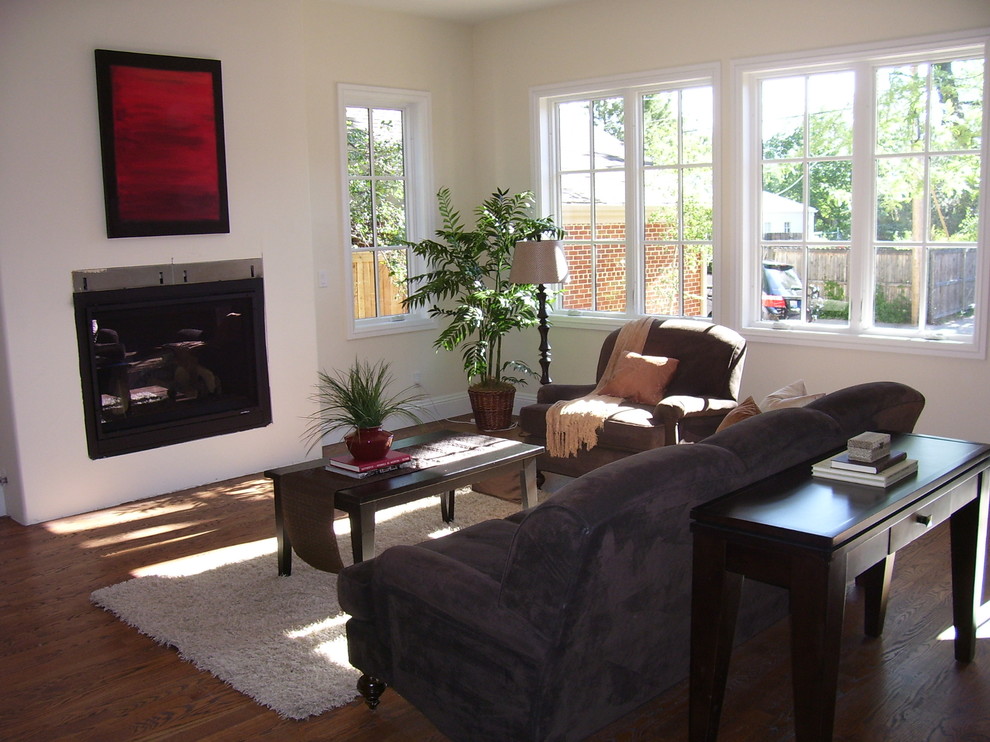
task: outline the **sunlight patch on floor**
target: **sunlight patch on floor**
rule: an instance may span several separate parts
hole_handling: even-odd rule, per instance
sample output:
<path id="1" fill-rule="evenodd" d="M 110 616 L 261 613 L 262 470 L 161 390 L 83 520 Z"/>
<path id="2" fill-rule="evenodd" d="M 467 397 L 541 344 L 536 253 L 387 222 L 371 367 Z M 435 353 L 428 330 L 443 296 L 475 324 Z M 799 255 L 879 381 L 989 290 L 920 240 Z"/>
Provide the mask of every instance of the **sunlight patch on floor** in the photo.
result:
<path id="1" fill-rule="evenodd" d="M 196 508 L 197 504 L 188 502 L 174 505 L 163 505 L 150 508 L 121 509 L 101 510 L 51 521 L 41 524 L 48 531 L 57 535 L 66 535 L 91 530 L 115 527 L 141 520 L 171 515 Z"/>
<path id="2" fill-rule="evenodd" d="M 353 667 L 348 658 L 346 635 L 342 634 L 329 641 L 322 643 L 314 650 L 316 654 L 322 656 L 331 662 L 341 667 L 349 669 Z"/>
<path id="3" fill-rule="evenodd" d="M 147 539 L 194 527 L 201 525 L 202 521 L 188 521 L 141 529 L 129 530 L 123 533 L 102 537 L 89 539 L 82 542 L 82 546 L 86 548 L 98 548 Z M 160 539 L 157 544 L 165 543 Z"/>
<path id="4" fill-rule="evenodd" d="M 376 511 L 375 520 L 378 525 L 410 513 L 435 508 L 439 514 L 440 502 L 439 496 L 432 496 L 404 504 Z M 337 519 L 334 523 L 334 531 L 338 536 L 351 534 L 349 518 L 344 517 Z"/>
<path id="5" fill-rule="evenodd" d="M 937 637 L 941 641 L 954 641 L 956 632 L 954 626 L 950 626 Z M 984 623 L 982 626 L 978 627 L 976 635 L 978 639 L 990 639 L 990 623 Z"/>
<path id="6" fill-rule="evenodd" d="M 218 497 L 231 497 L 241 499 L 255 499 L 271 497 L 271 481 L 263 477 L 251 477 L 243 480 L 209 485 L 167 495 L 160 495 L 150 500 L 141 500 L 104 509 L 58 519 L 40 524 L 47 530 L 57 535 L 66 535 L 90 530 L 116 527 L 137 521 L 164 517 L 199 508 L 203 501 Z"/>
<path id="7" fill-rule="evenodd" d="M 976 635 L 978 639 L 990 639 L 990 620 L 987 620 L 977 627 Z M 953 641 L 956 636 L 955 626 L 950 626 L 937 636 L 938 640 L 943 641 Z"/>
<path id="8" fill-rule="evenodd" d="M 274 554 L 277 547 L 275 537 L 229 546 L 139 568 L 132 571 L 133 576 L 140 577 L 149 575 L 168 576 L 184 576 L 198 574 L 231 563 L 243 561 L 267 554 Z"/>
<path id="9" fill-rule="evenodd" d="M 285 636 L 291 639 L 302 638 L 320 632 L 324 630 L 341 626 L 350 618 L 346 613 L 341 613 L 336 616 L 331 617 L 302 628 L 285 632 Z"/>

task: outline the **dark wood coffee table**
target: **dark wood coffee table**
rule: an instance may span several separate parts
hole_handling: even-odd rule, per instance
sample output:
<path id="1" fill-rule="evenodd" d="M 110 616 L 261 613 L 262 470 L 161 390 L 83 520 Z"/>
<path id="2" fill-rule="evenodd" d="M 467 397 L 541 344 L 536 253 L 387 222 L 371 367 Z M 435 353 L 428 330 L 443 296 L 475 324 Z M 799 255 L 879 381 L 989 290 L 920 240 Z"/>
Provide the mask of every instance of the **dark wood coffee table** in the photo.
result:
<path id="1" fill-rule="evenodd" d="M 878 637 L 882 630 L 895 552 L 943 521 L 950 522 L 955 658 L 962 663 L 973 660 L 982 595 L 983 569 L 987 540 L 989 445 L 920 435 L 895 435 L 891 444 L 919 462 L 918 473 L 885 489 L 812 478 L 811 461 L 695 508 L 691 513 L 694 538 L 690 689 L 690 742 L 715 741 L 743 579 L 755 579 L 789 589 L 790 600 L 795 739 L 800 742 L 832 740 L 846 583 L 855 577 L 865 592 L 865 634 Z"/>
<path id="2" fill-rule="evenodd" d="M 441 516 L 446 523 L 454 518 L 454 490 L 485 479 L 518 471 L 523 509 L 537 505 L 536 457 L 544 451 L 543 447 L 495 437 L 444 430 L 399 440 L 392 447 L 397 450 L 415 449 L 422 453 L 441 446 L 462 449 L 451 459 L 419 470 L 405 469 L 359 480 L 325 469 L 326 458 L 266 471 L 264 475 L 273 481 L 279 575 L 290 575 L 293 550 L 310 565 L 330 571 L 339 569 L 340 561 L 333 529 L 335 510 L 344 511 L 350 519 L 352 550 L 355 563 L 372 558 L 375 552 L 375 513 L 379 510 L 435 495 L 441 495 Z"/>

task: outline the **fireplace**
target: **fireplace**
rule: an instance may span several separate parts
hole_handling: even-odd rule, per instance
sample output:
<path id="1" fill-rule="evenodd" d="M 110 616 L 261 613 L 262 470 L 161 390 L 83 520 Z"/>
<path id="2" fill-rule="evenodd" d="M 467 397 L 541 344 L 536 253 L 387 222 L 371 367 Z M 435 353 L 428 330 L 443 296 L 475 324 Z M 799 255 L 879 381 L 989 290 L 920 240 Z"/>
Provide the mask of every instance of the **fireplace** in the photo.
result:
<path id="1" fill-rule="evenodd" d="M 75 316 L 89 457 L 96 459 L 265 426 L 272 422 L 265 337 L 263 278 L 260 259 L 77 271 L 73 272 Z"/>

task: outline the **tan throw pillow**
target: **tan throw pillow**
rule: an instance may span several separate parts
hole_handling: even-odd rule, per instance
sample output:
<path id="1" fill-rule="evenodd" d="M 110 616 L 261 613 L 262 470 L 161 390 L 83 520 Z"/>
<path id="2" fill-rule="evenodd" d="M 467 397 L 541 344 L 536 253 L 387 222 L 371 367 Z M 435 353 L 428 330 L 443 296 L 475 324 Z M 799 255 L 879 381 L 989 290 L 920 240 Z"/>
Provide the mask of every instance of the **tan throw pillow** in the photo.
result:
<path id="1" fill-rule="evenodd" d="M 719 425 L 716 432 L 721 431 L 733 425 L 746 419 L 757 415 L 761 412 L 760 408 L 750 396 L 730 411 L 725 417 Z"/>
<path id="2" fill-rule="evenodd" d="M 638 404 L 654 405 L 664 398 L 666 390 L 672 379 L 679 363 L 677 359 L 657 356 L 647 356 L 632 352 L 624 352 L 618 361 L 612 377 L 600 393 L 604 395 L 619 397 Z"/>
<path id="3" fill-rule="evenodd" d="M 764 411 L 775 409 L 803 406 L 825 395 L 822 393 L 808 394 L 803 380 L 798 380 L 768 395 L 760 404 L 760 408 Z"/>

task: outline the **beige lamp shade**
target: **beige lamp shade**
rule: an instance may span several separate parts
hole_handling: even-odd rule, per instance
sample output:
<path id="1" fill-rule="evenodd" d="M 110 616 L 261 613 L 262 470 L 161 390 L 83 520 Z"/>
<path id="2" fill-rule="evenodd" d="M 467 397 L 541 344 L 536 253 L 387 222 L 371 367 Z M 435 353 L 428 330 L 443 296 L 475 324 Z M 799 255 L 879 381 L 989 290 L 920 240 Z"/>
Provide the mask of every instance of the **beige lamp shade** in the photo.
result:
<path id="1" fill-rule="evenodd" d="M 556 240 L 544 240 L 540 241 L 521 241 L 516 243 L 509 279 L 512 283 L 523 284 L 554 284 L 566 282 L 569 278 L 568 269 L 561 242 Z"/>

